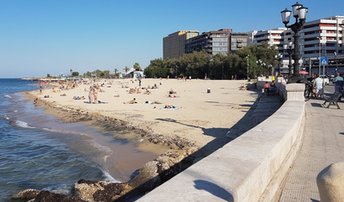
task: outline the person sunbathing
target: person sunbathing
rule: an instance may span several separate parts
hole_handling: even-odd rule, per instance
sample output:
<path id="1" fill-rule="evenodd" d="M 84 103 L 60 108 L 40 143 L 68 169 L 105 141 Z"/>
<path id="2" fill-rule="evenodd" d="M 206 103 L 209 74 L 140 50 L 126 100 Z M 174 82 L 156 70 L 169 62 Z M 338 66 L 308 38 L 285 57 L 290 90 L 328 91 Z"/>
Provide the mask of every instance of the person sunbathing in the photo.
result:
<path id="1" fill-rule="evenodd" d="M 134 99 L 127 102 L 122 103 L 124 104 L 137 104 L 136 98 L 132 98 Z"/>

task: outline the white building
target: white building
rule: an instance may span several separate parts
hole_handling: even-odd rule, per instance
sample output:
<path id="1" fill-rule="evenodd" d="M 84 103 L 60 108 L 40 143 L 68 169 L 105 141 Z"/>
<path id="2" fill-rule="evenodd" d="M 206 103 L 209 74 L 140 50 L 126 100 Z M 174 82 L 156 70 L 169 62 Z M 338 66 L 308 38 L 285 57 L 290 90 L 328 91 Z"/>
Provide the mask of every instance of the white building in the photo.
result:
<path id="1" fill-rule="evenodd" d="M 267 43 L 271 46 L 275 46 L 274 45 L 282 52 L 283 48 L 283 33 L 288 29 L 284 28 L 276 28 L 278 29 L 263 30 L 257 31 L 253 39 L 253 44 L 256 44 Z"/>
<path id="2" fill-rule="evenodd" d="M 299 40 L 302 61 L 304 62 L 302 66 L 312 66 L 314 71 L 312 72 L 319 72 L 316 70 L 319 66 L 319 57 L 326 57 L 329 59 L 329 63 L 327 71 L 332 74 L 338 67 L 342 67 L 344 72 L 344 48 L 343 44 L 344 38 L 344 16 L 332 16 L 334 17 L 324 18 L 312 21 L 306 22 L 303 28 L 300 32 L 300 42 Z M 253 43 L 258 44 L 266 42 L 270 45 L 274 45 L 278 48 L 279 52 L 283 54 L 283 67 L 287 67 L 288 63 L 288 56 L 287 51 L 283 49 L 291 42 L 293 42 L 293 34 L 291 30 L 283 28 L 259 31 L 254 37 Z"/>

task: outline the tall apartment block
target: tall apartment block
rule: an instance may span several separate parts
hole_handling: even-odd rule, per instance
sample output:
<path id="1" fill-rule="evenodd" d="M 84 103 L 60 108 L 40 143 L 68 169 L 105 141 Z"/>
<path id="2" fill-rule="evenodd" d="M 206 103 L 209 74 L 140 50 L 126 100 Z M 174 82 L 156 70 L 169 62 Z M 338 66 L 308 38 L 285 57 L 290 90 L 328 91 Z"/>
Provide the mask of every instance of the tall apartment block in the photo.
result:
<path id="1" fill-rule="evenodd" d="M 251 43 L 250 33 L 246 33 L 232 32 L 230 35 L 230 49 L 231 53 L 235 53 L 238 50 L 242 48 L 247 46 L 247 45 Z"/>
<path id="2" fill-rule="evenodd" d="M 230 51 L 229 45 L 230 43 L 230 39 L 231 29 L 221 29 L 217 31 L 211 31 L 202 33 L 202 34 L 195 37 L 191 38 L 186 41 L 185 50 L 186 53 L 191 53 L 195 51 L 202 51 L 202 50 L 208 53 L 213 55 L 220 54 L 228 54 Z"/>
<path id="3" fill-rule="evenodd" d="M 195 30 L 181 30 L 183 31 L 178 31 L 168 35 L 168 36 L 163 38 L 163 57 L 164 59 L 171 58 L 177 58 L 185 54 L 185 45 L 187 40 L 193 37 L 199 36 L 199 32 Z"/>
<path id="4" fill-rule="evenodd" d="M 276 46 L 280 52 L 283 52 L 283 47 L 284 33 L 285 33 L 287 29 L 285 28 L 276 28 L 278 29 L 264 30 L 259 31 L 254 35 L 253 42 L 255 44 L 259 44 L 266 43 L 270 45 L 271 46 Z"/>
<path id="5" fill-rule="evenodd" d="M 319 57 L 325 56 L 329 58 L 329 63 L 328 67 L 344 67 L 344 48 L 343 44 L 344 38 L 344 16 L 332 16 L 334 17 L 325 18 L 317 20 L 306 22 L 303 29 L 300 32 L 300 41 L 299 41 L 303 62 L 303 66 L 313 66 L 313 68 L 319 68 Z M 255 34 L 253 42 L 256 44 L 266 42 L 270 45 L 275 45 L 284 56 L 283 61 L 283 65 L 285 68 L 288 64 L 288 56 L 283 47 L 291 42 L 293 43 L 293 32 L 284 28 L 279 28 L 275 29 L 259 31 Z M 333 73 L 334 70 L 330 68 L 329 72 Z"/>
<path id="6" fill-rule="evenodd" d="M 313 21 L 307 22 L 304 27 L 301 33 L 300 41 L 302 49 L 301 48 L 301 53 L 306 64 L 312 62 L 314 67 L 319 67 L 319 57 L 328 57 L 330 61 L 328 67 L 336 67 L 339 65 L 344 67 L 344 48 L 343 44 L 344 40 L 344 16 L 335 16 L 333 17 L 325 18 Z"/>

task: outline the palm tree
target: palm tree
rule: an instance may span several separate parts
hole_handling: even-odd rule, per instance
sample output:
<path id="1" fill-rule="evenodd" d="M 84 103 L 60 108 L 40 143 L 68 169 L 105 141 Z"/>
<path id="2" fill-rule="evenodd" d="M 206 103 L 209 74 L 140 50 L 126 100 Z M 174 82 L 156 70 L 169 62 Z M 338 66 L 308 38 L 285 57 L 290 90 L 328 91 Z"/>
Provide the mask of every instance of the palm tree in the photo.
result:
<path id="1" fill-rule="evenodd" d="M 129 70 L 129 69 L 126 65 L 124 69 L 124 70 L 126 74 Z"/>

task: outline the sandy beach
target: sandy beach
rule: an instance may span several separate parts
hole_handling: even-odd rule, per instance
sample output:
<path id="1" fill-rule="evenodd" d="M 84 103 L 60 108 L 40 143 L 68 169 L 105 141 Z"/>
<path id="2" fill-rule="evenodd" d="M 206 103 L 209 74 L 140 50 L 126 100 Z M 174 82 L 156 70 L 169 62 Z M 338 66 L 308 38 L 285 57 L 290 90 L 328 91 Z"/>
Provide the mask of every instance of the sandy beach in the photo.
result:
<path id="1" fill-rule="evenodd" d="M 187 80 L 165 79 L 142 79 L 141 81 L 130 79 L 114 79 L 112 80 L 84 80 L 76 82 L 44 82 L 39 90 L 29 92 L 27 96 L 39 105 L 44 106 L 47 112 L 56 115 L 66 122 L 88 121 L 92 125 L 101 129 L 113 132 L 113 138 L 128 139 L 138 144 L 141 150 L 157 153 L 158 157 L 148 162 L 134 175 L 126 182 L 110 184 L 104 181 L 92 182 L 81 180 L 73 185 L 78 197 L 87 200 L 98 190 L 110 193 L 111 201 L 120 197 L 135 197 L 152 189 L 233 139 L 252 126 L 248 118 L 251 114 L 250 109 L 258 98 L 258 92 L 246 90 L 247 81 L 239 80 Z M 118 162 L 113 165 L 108 165 L 107 169 L 111 172 L 112 166 L 120 166 L 122 162 Z M 120 154 L 125 156 L 131 154 Z"/>
<path id="2" fill-rule="evenodd" d="M 115 80 L 107 80 L 91 81 L 80 83 L 75 87 L 67 90 L 66 84 L 64 84 L 63 89 L 56 88 L 52 89 L 43 89 L 41 93 L 38 91 L 31 92 L 38 98 L 58 106 L 71 108 L 111 117 L 125 122 L 134 127 L 160 135 L 172 137 L 177 136 L 184 138 L 194 143 L 200 148 L 215 138 L 224 136 L 232 126 L 242 118 L 256 99 L 258 95 L 253 92 L 245 90 L 244 86 L 246 81 L 238 80 L 187 80 L 165 79 L 142 79 L 141 86 L 139 86 L 139 81 L 131 79 L 117 79 Z M 89 90 L 91 85 L 96 85 L 100 86 L 97 95 L 98 100 L 97 104 L 88 103 Z M 132 105 L 127 103 L 135 98 L 136 103 Z M 76 96 L 86 98 L 79 100 L 74 100 Z M 171 95 L 168 91 L 175 91 Z"/>

